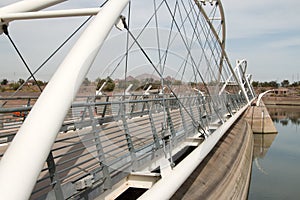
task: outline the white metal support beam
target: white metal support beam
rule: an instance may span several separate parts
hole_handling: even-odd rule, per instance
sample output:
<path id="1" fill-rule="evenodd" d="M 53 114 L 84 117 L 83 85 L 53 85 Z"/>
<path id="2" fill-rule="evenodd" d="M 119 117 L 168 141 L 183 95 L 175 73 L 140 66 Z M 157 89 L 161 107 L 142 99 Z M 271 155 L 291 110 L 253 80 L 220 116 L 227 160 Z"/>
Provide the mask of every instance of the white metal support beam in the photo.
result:
<path id="1" fill-rule="evenodd" d="M 67 0 L 42 0 L 44 1 L 36 0 L 25 0 L 0 8 L 0 16 L 4 15 L 5 14 L 13 13 L 28 12 L 36 11 L 44 9 L 60 3 L 65 1 Z M 7 24 L 8 24 L 8 21 L 5 21 L 0 17 L 0 25 Z M 2 28 L 0 28 L 0 34 L 4 33 L 3 32 Z"/>
<path id="2" fill-rule="evenodd" d="M 10 145 L 3 157 L 0 163 L 0 199 L 16 200 L 29 198 L 36 181 L 59 131 L 64 119 L 79 88 L 91 66 L 101 46 L 123 10 L 127 4 L 129 0 L 109 0 L 103 7 L 81 36 L 57 70 L 42 93 Z"/>
<path id="3" fill-rule="evenodd" d="M 13 4 L 0 8 L 0 14 L 7 13 L 26 12 L 36 11 L 41 10 L 45 8 L 47 8 L 65 1 L 68 1 L 66 0 L 42 0 L 44 1 L 38 0 L 24 0 Z"/>
<path id="4" fill-rule="evenodd" d="M 263 96 L 268 93 L 270 92 L 274 92 L 274 89 L 270 90 L 268 90 L 260 94 L 259 94 L 256 104 L 256 106 L 260 106 L 260 102 Z"/>
<path id="5" fill-rule="evenodd" d="M 250 74 L 246 74 L 246 79 L 248 83 L 248 86 L 251 92 L 253 98 L 255 98 L 255 94 L 256 96 L 254 89 L 252 85 L 252 75 Z"/>
<path id="6" fill-rule="evenodd" d="M 238 77 L 239 84 L 243 94 L 244 94 L 244 96 L 248 103 L 248 105 L 250 105 L 250 101 L 246 92 L 246 90 L 242 80 L 242 76 L 240 72 L 240 70 L 243 63 L 244 65 L 245 60 L 240 61 L 238 60 L 236 64 L 236 73 Z"/>
<path id="7" fill-rule="evenodd" d="M 100 10 L 100 8 L 88 8 L 84 9 L 72 9 L 68 10 L 48 11 L 31 12 L 13 13 L 8 13 L 0 14 L 0 18 L 2 23 L 5 23 L 10 22 L 14 20 L 18 20 L 37 19 L 48 18 L 67 17 L 86 16 L 92 15 L 96 15 Z"/>

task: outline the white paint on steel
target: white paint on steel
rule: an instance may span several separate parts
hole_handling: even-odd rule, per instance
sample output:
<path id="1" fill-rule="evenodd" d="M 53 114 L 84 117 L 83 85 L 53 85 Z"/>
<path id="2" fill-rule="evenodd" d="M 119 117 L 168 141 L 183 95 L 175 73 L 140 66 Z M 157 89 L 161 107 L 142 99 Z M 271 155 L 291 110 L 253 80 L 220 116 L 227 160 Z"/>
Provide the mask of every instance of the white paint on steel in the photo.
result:
<path id="1" fill-rule="evenodd" d="M 242 76 L 239 69 L 241 69 L 241 71 L 243 71 L 241 67 L 242 67 L 242 64 L 246 61 L 242 60 L 244 61 L 237 61 L 237 63 L 236 67 L 237 65 L 236 69 L 237 67 L 236 73 L 238 78 L 238 82 L 245 98 L 248 103 L 248 105 L 250 105 L 250 101 L 247 94 L 245 87 L 243 83 Z"/>
<path id="2" fill-rule="evenodd" d="M 120 14 L 127 4 L 129 0 L 109 0 L 84 32 L 60 66 L 37 101 L 0 162 L 0 199 L 11 199 L 15 200 L 24 199 L 28 199 L 30 195 L 41 170 L 52 146 L 66 114 L 71 105 L 71 103 L 101 46 Z"/>
<path id="3" fill-rule="evenodd" d="M 273 92 L 275 90 L 268 90 L 264 92 L 260 94 L 259 93 L 258 99 L 256 103 L 256 106 L 260 106 L 260 102 L 262 97 L 269 92 Z"/>
<path id="4" fill-rule="evenodd" d="M 243 94 L 247 100 L 247 102 L 249 102 L 249 98 L 248 97 L 244 86 L 242 82 L 242 78 L 240 72 L 239 74 L 239 69 L 241 69 L 242 64 L 247 64 L 247 61 L 245 60 L 239 60 L 241 61 L 237 61 L 237 65 L 236 66 L 233 70 L 230 75 L 225 82 L 223 86 L 219 92 L 219 95 L 221 95 L 224 91 L 226 87 L 235 73 L 235 77 L 236 75 L 238 79 L 237 81 L 240 87 L 243 92 Z M 247 84 L 248 89 L 250 90 L 253 97 L 255 97 L 255 95 L 252 87 L 251 86 L 247 77 L 245 77 Z"/>
<path id="5" fill-rule="evenodd" d="M 172 196 L 179 188 L 191 174 L 202 161 L 214 147 L 216 144 L 232 125 L 243 112 L 248 108 L 248 104 L 241 109 L 232 117 L 225 123 L 220 126 L 215 132 L 206 139 L 205 139 L 203 143 L 192 152 L 169 173 L 168 176 L 163 177 L 151 188 L 142 195 L 138 200 L 161 199 L 170 199 Z"/>
<path id="6" fill-rule="evenodd" d="M 16 20 L 34 19 L 49 18 L 67 17 L 84 16 L 96 15 L 100 10 L 100 8 L 87 8 L 83 9 L 73 9 L 67 10 L 47 11 L 32 12 L 14 13 L 8 13 L 0 14 L 0 19 L 5 22 Z"/>
<path id="7" fill-rule="evenodd" d="M 251 80 L 252 76 L 249 74 L 245 74 L 245 79 L 247 83 L 247 85 L 251 93 L 253 99 L 255 97 L 255 93 L 251 84 Z"/>
<path id="8" fill-rule="evenodd" d="M 67 0 L 28 0 L 24 0 L 13 4 L 0 8 L 0 13 L 9 13 L 24 12 L 37 11 L 60 3 L 65 1 Z"/>

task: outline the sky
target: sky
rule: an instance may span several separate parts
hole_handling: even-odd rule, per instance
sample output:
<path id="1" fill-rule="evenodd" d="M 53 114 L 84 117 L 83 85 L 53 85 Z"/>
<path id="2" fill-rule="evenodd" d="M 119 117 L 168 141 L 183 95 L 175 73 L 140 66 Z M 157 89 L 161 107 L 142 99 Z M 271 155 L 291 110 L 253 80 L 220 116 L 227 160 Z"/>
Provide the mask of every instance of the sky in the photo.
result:
<path id="1" fill-rule="evenodd" d="M 266 1 L 256 0 L 241 1 L 233 0 L 223 0 L 222 3 L 225 11 L 226 29 L 227 34 L 226 43 L 226 50 L 232 64 L 234 66 L 237 59 L 246 59 L 248 62 L 248 73 L 252 74 L 255 81 L 275 81 L 280 82 L 286 79 L 291 82 L 300 81 L 300 20 L 300 1 L 294 0 L 264 0 Z M 47 57 L 68 35 L 73 30 L 85 20 L 82 18 L 71 18 L 73 19 L 53 20 L 47 21 L 37 20 L 33 22 L 24 21 L 20 22 L 13 22 L 9 27 L 11 36 L 14 40 L 23 54 L 25 59 L 33 69 L 37 68 Z M 25 68 L 20 66 L 20 60 L 16 60 L 16 54 L 4 34 L 0 35 L 0 78 L 17 79 L 20 77 L 24 79 L 29 75 Z M 68 0 L 70 1 L 55 8 L 64 8 L 94 7 L 100 4 L 98 0 Z M 75 41 L 76 37 L 59 53 L 56 58 L 50 61 L 47 65 L 59 65 L 67 51 Z M 38 78 L 47 81 L 52 73 L 52 69 L 47 68 L 39 72 Z M 0 7 L 17 1 L 15 0 L 0 0 Z M 53 42 L 50 38 L 54 37 L 61 38 Z"/>
<path id="2" fill-rule="evenodd" d="M 253 75 L 255 80 L 264 81 L 270 81 L 274 80 L 278 82 L 287 79 L 291 82 L 300 81 L 300 59 L 298 59 L 300 52 L 300 19 L 299 15 L 300 9 L 300 1 L 294 0 L 263 0 L 265 1 L 257 0 L 244 1 L 228 0 L 223 1 L 226 18 L 227 30 L 227 44 L 226 48 L 231 59 L 235 59 L 244 58 L 248 61 L 249 73 Z"/>

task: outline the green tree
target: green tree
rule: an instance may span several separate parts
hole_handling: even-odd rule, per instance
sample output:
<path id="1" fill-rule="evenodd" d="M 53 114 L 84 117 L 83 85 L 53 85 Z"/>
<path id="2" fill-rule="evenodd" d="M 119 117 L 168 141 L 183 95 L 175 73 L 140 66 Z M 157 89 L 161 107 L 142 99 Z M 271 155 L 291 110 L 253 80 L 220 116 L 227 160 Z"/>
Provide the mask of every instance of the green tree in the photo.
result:
<path id="1" fill-rule="evenodd" d="M 36 84 L 39 86 L 43 86 L 44 84 L 44 82 L 40 80 L 39 81 L 38 79 Z"/>
<path id="2" fill-rule="evenodd" d="M 9 85 L 12 90 L 17 90 L 20 86 L 20 84 L 16 82 L 12 83 L 9 84 Z"/>
<path id="3" fill-rule="evenodd" d="M 281 86 L 284 87 L 288 87 L 289 85 L 289 81 L 288 80 L 284 80 L 281 82 Z"/>
<path id="4" fill-rule="evenodd" d="M 279 84 L 275 81 L 271 81 L 270 83 L 269 81 L 269 86 L 272 87 L 278 88 Z"/>
<path id="5" fill-rule="evenodd" d="M 252 84 L 253 87 L 258 87 L 259 85 L 259 81 L 253 81 Z"/>
<path id="6" fill-rule="evenodd" d="M 96 89 L 99 90 L 101 86 L 102 86 L 105 81 L 106 83 L 106 84 L 103 89 L 103 91 L 110 92 L 108 91 L 113 91 L 115 87 L 115 84 L 113 80 L 109 77 L 105 78 L 107 79 L 97 79 L 98 81 Z"/>
<path id="7" fill-rule="evenodd" d="M 25 83 L 25 80 L 20 78 L 18 81 L 19 84 L 21 85 Z"/>
<path id="8" fill-rule="evenodd" d="M 96 90 L 99 90 L 100 88 L 106 80 L 104 79 L 97 78 L 96 81 L 97 81 L 97 85 Z"/>
<path id="9" fill-rule="evenodd" d="M 4 79 L 1 81 L 1 85 L 7 85 L 8 84 L 8 80 L 6 79 Z"/>

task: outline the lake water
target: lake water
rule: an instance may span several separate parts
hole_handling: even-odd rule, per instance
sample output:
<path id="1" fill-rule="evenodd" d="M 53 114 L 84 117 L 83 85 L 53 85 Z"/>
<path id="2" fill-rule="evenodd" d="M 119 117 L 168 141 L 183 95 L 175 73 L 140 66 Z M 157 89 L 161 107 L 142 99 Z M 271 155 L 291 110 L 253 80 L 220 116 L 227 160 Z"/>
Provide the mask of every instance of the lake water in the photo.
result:
<path id="1" fill-rule="evenodd" d="M 277 134 L 268 134 L 266 135 L 254 134 L 254 156 L 252 168 L 252 173 L 248 199 L 251 200 L 262 200 L 266 199 L 279 200 L 283 200 L 300 199 L 300 106 L 296 107 L 282 106 L 272 106 L 267 108 L 273 120 L 278 132 Z"/>

